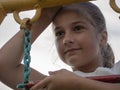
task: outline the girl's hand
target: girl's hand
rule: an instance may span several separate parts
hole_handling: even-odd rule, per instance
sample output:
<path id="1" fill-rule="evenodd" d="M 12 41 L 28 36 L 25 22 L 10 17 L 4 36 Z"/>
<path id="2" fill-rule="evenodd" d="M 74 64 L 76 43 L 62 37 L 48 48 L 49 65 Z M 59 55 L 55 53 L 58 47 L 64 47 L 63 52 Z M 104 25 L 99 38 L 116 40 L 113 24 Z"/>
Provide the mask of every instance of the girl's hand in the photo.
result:
<path id="1" fill-rule="evenodd" d="M 50 76 L 47 77 L 38 83 L 29 90 L 43 90 L 47 89 L 48 90 L 78 90 L 76 89 L 77 87 L 77 83 L 76 83 L 78 78 L 80 78 L 80 77 L 74 74 L 74 73 L 67 70 L 61 69 L 63 70 L 59 70 L 54 72 L 49 72 Z"/>

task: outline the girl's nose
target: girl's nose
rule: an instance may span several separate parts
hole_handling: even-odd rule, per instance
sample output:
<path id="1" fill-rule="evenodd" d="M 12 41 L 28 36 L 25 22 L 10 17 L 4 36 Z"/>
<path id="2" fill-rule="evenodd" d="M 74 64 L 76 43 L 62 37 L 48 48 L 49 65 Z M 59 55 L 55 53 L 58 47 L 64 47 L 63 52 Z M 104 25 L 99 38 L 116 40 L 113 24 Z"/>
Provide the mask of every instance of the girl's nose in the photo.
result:
<path id="1" fill-rule="evenodd" d="M 63 41 L 63 44 L 66 45 L 70 45 L 74 43 L 74 38 L 72 34 L 68 33 L 69 34 L 65 34 Z"/>

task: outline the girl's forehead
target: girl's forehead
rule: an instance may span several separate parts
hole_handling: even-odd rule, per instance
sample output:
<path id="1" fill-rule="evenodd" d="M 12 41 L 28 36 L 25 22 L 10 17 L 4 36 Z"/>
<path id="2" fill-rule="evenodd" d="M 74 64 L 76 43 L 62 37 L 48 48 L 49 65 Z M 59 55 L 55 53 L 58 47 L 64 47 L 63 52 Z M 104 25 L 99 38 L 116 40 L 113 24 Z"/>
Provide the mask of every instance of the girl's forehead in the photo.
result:
<path id="1" fill-rule="evenodd" d="M 63 10 L 65 9 L 62 10 L 56 14 L 56 15 L 54 19 L 54 20 L 61 16 L 63 16 L 70 13 L 74 13 L 80 15 L 81 16 L 85 16 L 85 14 L 89 14 L 85 12 L 87 11 L 80 9 L 67 9 Z"/>
<path id="2" fill-rule="evenodd" d="M 66 11 L 68 12 L 64 12 L 60 14 L 57 16 L 56 17 L 54 20 L 54 24 L 67 23 L 73 22 L 80 19 L 80 20 L 85 19 L 83 16 L 83 15 L 77 13 L 72 11 Z"/>
<path id="3" fill-rule="evenodd" d="M 54 25 L 61 23 L 69 22 L 73 22 L 77 20 L 77 21 L 81 21 L 86 20 L 91 23 L 92 21 L 93 23 L 93 21 L 89 14 L 87 13 L 83 10 L 79 10 L 73 9 L 75 10 L 71 9 L 73 10 L 70 9 L 68 10 L 64 10 L 58 13 L 54 19 L 53 22 Z"/>

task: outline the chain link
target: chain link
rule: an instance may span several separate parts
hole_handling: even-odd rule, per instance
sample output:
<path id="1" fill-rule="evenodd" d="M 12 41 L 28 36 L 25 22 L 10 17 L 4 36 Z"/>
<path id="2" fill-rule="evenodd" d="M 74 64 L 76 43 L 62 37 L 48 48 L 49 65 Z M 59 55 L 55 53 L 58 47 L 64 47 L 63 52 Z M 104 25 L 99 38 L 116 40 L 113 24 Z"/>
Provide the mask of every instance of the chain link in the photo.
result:
<path id="1" fill-rule="evenodd" d="M 24 78 L 24 82 L 22 84 L 18 84 L 17 87 L 20 88 L 24 88 L 24 90 L 28 90 L 26 87 L 26 86 L 30 81 L 30 66 L 31 58 L 30 54 L 31 46 L 30 40 L 32 36 L 32 32 L 31 34 L 30 30 L 24 30 L 24 63 L 23 61 L 24 65 L 24 73 L 23 71 Z"/>

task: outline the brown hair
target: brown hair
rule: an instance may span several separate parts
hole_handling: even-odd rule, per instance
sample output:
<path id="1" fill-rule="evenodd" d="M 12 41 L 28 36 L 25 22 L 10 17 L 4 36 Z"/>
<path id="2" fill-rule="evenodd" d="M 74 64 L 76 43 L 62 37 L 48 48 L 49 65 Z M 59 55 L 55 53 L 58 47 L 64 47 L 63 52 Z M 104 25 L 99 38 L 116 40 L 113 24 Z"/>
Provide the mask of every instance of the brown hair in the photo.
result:
<path id="1" fill-rule="evenodd" d="M 110 45 L 108 44 L 102 49 L 101 53 L 104 61 L 103 62 L 103 66 L 106 67 L 110 68 L 113 67 L 115 60 L 114 62 L 115 59 L 113 51 Z"/>

